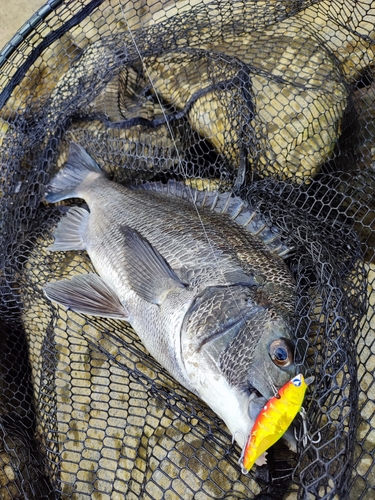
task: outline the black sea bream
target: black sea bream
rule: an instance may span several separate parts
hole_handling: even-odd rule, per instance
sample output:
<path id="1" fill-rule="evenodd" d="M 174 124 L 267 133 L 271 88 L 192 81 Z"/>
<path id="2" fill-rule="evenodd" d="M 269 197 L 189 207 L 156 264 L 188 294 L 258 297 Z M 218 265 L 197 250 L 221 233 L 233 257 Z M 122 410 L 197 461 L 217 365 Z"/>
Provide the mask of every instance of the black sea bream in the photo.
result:
<path id="1" fill-rule="evenodd" d="M 198 192 L 172 180 L 169 184 L 151 183 L 135 188 L 126 187 L 109 180 L 82 147 L 72 143 L 67 164 L 53 179 L 47 189 L 46 200 L 52 202 L 70 198 L 83 198 L 90 209 L 74 207 L 61 219 L 54 234 L 55 240 L 50 251 L 86 250 L 98 274 L 86 274 L 46 285 L 44 291 L 49 299 L 76 311 L 92 315 L 122 319 L 130 323 L 150 353 L 183 385 L 202 399 L 223 419 L 239 445 L 243 447 L 264 399 L 268 399 L 295 374 L 293 337 L 290 324 L 294 305 L 295 282 L 280 254 L 286 251 L 276 237 L 272 241 L 270 228 L 263 229 L 259 214 L 228 193 L 221 194 Z"/>

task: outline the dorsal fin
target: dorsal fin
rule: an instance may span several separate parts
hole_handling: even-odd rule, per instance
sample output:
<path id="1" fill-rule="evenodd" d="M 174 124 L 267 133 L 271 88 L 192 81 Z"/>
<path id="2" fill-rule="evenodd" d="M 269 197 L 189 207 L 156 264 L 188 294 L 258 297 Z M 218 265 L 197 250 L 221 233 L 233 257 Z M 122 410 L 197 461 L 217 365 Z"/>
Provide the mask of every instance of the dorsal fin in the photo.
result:
<path id="1" fill-rule="evenodd" d="M 261 215 L 256 208 L 252 208 L 248 203 L 239 197 L 234 195 L 229 192 L 220 193 L 217 191 L 200 191 L 190 187 L 181 182 L 170 179 L 166 185 L 161 182 L 148 182 L 133 187 L 136 189 L 148 190 L 181 198 L 195 204 L 199 208 L 204 207 L 218 213 L 224 213 L 230 216 L 234 221 L 247 229 L 251 234 L 256 235 L 265 243 L 270 250 L 283 258 L 288 257 L 291 251 L 282 241 L 276 229 L 271 227 L 262 219 Z"/>

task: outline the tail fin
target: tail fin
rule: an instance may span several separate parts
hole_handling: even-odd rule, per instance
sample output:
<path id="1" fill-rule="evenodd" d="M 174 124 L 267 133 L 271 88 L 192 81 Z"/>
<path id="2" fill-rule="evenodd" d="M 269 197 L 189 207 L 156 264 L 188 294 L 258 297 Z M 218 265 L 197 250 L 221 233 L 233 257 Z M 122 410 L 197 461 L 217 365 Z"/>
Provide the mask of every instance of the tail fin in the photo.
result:
<path id="1" fill-rule="evenodd" d="M 97 164 L 81 146 L 72 142 L 70 145 L 69 156 L 66 164 L 51 181 L 44 196 L 45 200 L 52 202 L 56 202 L 65 199 L 75 197 L 79 197 L 77 194 L 77 189 L 84 181 L 90 173 L 95 173 L 101 176 L 105 175 Z"/>

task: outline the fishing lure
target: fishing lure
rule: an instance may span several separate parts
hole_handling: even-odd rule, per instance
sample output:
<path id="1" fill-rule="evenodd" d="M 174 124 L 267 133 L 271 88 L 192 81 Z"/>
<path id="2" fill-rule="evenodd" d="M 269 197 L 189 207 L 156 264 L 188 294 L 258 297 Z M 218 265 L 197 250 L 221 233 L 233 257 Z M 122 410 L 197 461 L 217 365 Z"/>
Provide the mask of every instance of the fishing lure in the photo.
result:
<path id="1" fill-rule="evenodd" d="M 256 419 L 248 440 L 241 455 L 239 462 L 242 468 L 242 472 L 246 474 L 252 467 L 256 461 L 263 453 L 280 439 L 287 430 L 298 413 L 301 409 L 302 405 L 308 385 L 313 382 L 314 377 L 304 378 L 301 373 L 287 383 L 278 391 L 277 395 L 271 398 L 262 409 Z"/>

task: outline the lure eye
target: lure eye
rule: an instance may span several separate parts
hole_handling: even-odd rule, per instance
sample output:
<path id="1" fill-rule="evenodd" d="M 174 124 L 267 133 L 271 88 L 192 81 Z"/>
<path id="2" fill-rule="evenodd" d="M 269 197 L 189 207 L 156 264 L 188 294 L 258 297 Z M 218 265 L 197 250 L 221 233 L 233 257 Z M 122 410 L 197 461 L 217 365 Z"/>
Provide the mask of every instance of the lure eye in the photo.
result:
<path id="1" fill-rule="evenodd" d="M 280 339 L 273 341 L 270 347 L 270 356 L 272 360 L 277 366 L 282 367 L 286 367 L 290 365 L 293 361 L 293 352 L 290 343 L 287 339 L 280 338 Z"/>

